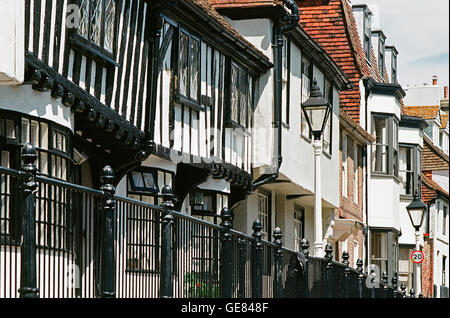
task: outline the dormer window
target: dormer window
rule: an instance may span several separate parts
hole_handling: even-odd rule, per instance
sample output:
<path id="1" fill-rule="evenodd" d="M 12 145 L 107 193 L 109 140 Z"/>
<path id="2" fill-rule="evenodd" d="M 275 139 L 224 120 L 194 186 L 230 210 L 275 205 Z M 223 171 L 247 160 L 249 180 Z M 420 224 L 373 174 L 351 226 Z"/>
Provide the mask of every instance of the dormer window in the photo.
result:
<path id="1" fill-rule="evenodd" d="M 115 0 L 81 0 L 80 5 L 81 21 L 77 33 L 84 38 L 90 43 L 99 48 L 102 53 L 111 53 L 113 52 L 115 33 L 115 15 L 116 7 Z"/>
<path id="2" fill-rule="evenodd" d="M 363 42 L 364 50 L 366 58 L 370 63 L 371 59 L 371 19 L 370 15 L 366 12 L 364 15 L 364 31 Z"/>
<path id="3" fill-rule="evenodd" d="M 396 84 L 397 82 L 397 56 L 393 51 L 392 56 L 392 64 L 391 69 L 392 67 L 391 74 L 391 82 Z"/>
<path id="4" fill-rule="evenodd" d="M 379 71 L 382 78 L 384 78 L 385 72 L 385 58 L 384 60 L 385 52 L 385 40 L 380 34 L 379 39 L 379 52 L 378 57 Z"/>

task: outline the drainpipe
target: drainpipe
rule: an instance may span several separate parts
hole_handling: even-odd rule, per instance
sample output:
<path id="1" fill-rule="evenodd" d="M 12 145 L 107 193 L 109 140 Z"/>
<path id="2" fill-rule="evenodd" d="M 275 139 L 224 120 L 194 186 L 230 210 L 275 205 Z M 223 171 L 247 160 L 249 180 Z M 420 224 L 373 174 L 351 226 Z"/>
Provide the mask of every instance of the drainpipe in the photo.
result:
<path id="1" fill-rule="evenodd" d="M 367 270 L 370 274 L 369 267 L 369 257 L 370 253 L 369 248 L 372 248 L 369 245 L 370 232 L 369 223 L 369 206 L 368 202 L 369 192 L 368 194 L 369 188 L 369 172 L 368 157 L 368 153 L 370 150 L 371 145 L 367 145 L 365 151 L 364 157 L 365 171 L 365 190 L 366 194 L 365 199 L 365 204 L 366 208 L 365 210 L 366 218 L 367 226 L 366 224 L 365 243 L 365 247 L 366 251 L 365 256 L 365 260 L 364 264 L 366 265 Z M 369 95 L 367 91 L 367 87 L 365 85 L 365 128 L 368 132 L 368 97 Z"/>
<path id="2" fill-rule="evenodd" d="M 281 111 L 282 99 L 282 63 L 283 41 L 283 35 L 297 27 L 300 20 L 298 6 L 294 0 L 283 0 L 283 4 L 292 12 L 288 17 L 279 17 L 277 22 L 274 27 L 274 36 L 273 43 L 275 67 L 274 76 L 275 77 L 274 84 L 274 127 L 277 132 L 277 165 L 276 172 L 268 175 L 264 174 L 253 183 L 253 190 L 260 186 L 275 181 L 278 177 L 283 158 L 282 157 L 282 115 Z M 288 22 L 283 26 L 283 22 Z"/>

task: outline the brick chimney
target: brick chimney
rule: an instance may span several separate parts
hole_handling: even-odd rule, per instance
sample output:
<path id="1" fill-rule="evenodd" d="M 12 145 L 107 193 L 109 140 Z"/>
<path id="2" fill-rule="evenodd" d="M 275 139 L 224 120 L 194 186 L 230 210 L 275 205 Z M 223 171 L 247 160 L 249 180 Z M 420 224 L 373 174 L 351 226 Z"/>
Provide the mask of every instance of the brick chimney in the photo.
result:
<path id="1" fill-rule="evenodd" d="M 445 86 L 444 89 L 444 99 L 448 99 L 448 86 Z"/>
<path id="2" fill-rule="evenodd" d="M 432 80 L 432 85 L 435 86 L 437 85 L 437 76 L 435 75 L 433 75 Z"/>

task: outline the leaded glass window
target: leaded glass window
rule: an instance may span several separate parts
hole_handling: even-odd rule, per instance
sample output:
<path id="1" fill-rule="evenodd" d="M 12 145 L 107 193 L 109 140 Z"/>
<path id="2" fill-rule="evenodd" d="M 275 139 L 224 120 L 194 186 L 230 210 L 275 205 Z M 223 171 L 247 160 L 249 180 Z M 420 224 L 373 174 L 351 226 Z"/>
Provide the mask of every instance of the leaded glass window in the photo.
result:
<path id="1" fill-rule="evenodd" d="M 113 50 L 115 29 L 115 13 L 116 9 L 115 0 L 80 0 L 80 24 L 78 28 L 78 34 L 85 39 L 108 52 L 112 53 Z"/>
<path id="2" fill-rule="evenodd" d="M 179 44 L 179 94 L 184 98 L 199 104 L 200 84 L 201 46 L 200 40 L 184 31 L 180 31 Z"/>
<path id="3" fill-rule="evenodd" d="M 249 127 L 249 96 L 250 92 L 249 85 L 249 79 L 247 71 L 232 63 L 231 68 L 231 120 L 235 123 L 245 128 Z"/>

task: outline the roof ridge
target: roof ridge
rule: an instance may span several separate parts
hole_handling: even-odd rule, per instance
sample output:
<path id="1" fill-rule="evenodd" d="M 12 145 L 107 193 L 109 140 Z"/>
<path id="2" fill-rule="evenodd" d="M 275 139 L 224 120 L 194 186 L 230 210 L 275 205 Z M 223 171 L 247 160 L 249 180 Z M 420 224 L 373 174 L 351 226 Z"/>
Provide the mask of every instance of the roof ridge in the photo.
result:
<path id="1" fill-rule="evenodd" d="M 426 174 L 422 173 L 422 179 L 427 186 L 432 189 L 435 190 L 439 191 L 443 193 L 448 197 L 449 197 L 449 192 L 444 189 L 431 178 L 429 178 Z"/>
<path id="2" fill-rule="evenodd" d="M 425 141 L 437 154 L 441 156 L 441 158 L 448 162 L 449 162 L 449 156 L 445 154 L 442 150 L 437 147 L 429 137 L 425 134 L 423 136 L 424 143 Z"/>

